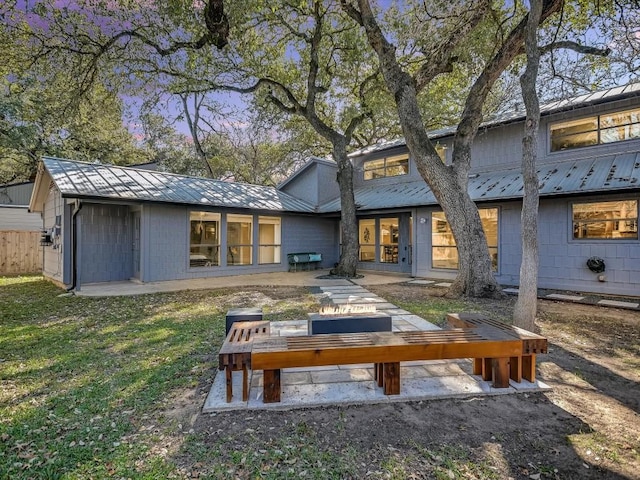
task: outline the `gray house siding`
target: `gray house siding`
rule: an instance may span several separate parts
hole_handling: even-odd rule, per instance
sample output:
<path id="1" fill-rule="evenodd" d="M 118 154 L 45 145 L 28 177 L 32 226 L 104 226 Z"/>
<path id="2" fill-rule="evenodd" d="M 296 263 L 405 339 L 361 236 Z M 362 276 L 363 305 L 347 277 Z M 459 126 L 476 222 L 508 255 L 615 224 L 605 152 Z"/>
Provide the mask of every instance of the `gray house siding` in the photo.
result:
<path id="1" fill-rule="evenodd" d="M 638 99 L 627 99 L 623 101 L 613 102 L 605 106 L 592 106 L 579 108 L 566 112 L 541 117 L 538 150 L 538 164 L 545 164 L 554 163 L 640 150 L 640 140 L 631 140 L 587 147 L 569 149 L 558 152 L 550 152 L 550 124 L 560 121 L 574 119 L 624 110 L 638 106 Z M 484 130 L 480 130 L 472 146 L 472 171 L 481 172 L 491 170 L 498 170 L 513 167 L 519 167 L 521 163 L 523 126 L 524 121 L 495 127 Z"/>
<path id="2" fill-rule="evenodd" d="M 79 219 L 81 246 L 78 252 L 79 262 L 79 283 L 91 283 L 124 280 L 130 279 L 132 275 L 132 256 L 130 215 L 129 206 L 85 203 L 78 215 Z"/>
<path id="3" fill-rule="evenodd" d="M 317 168 L 318 180 L 317 178 L 318 192 L 317 203 L 314 205 L 319 205 L 339 196 L 340 194 L 339 186 L 337 180 L 337 166 L 318 163 L 316 166 Z"/>
<path id="4" fill-rule="evenodd" d="M 314 163 L 306 167 L 304 171 L 300 173 L 297 177 L 285 185 L 281 190 L 297 198 L 308 201 L 312 204 L 318 204 L 318 164 Z"/>
<path id="5" fill-rule="evenodd" d="M 281 262 L 277 264 L 259 265 L 257 258 L 257 227 L 259 214 L 253 214 L 254 232 L 253 265 L 226 266 L 226 255 L 221 255 L 221 265 L 209 267 L 197 267 L 193 268 L 189 266 L 189 212 L 198 209 L 193 208 L 156 205 L 144 205 L 142 212 L 143 235 L 141 243 L 141 280 L 146 282 L 176 279 L 202 278 L 257 273 L 284 271 L 288 270 L 287 253 L 314 251 L 323 255 L 322 266 L 330 266 L 338 260 L 338 246 L 337 220 L 321 219 L 310 216 L 280 215 L 272 211 L 267 216 L 279 216 L 281 220 Z M 222 212 L 221 245 L 226 245 L 226 212 Z M 248 214 L 245 212 L 229 212 L 234 213 Z"/>
<path id="6" fill-rule="evenodd" d="M 544 288 L 623 295 L 640 295 L 640 242 L 636 240 L 623 241 L 613 240 L 573 240 L 571 228 L 571 203 L 634 198 L 640 200 L 640 196 L 618 196 L 589 196 L 571 198 L 541 199 L 539 213 L 539 287 Z M 520 215 L 521 201 L 499 203 L 499 247 L 497 280 L 504 285 L 518 285 L 521 259 L 521 228 Z M 431 268 L 431 212 L 440 210 L 436 208 L 421 208 L 416 213 L 418 220 L 414 225 L 416 232 L 415 263 L 414 276 L 448 279 L 455 278 L 457 270 Z M 606 263 L 605 282 L 598 281 L 598 275 L 587 269 L 586 260 L 592 256 L 601 257 Z M 420 223 L 420 218 L 425 218 L 424 223 Z"/>
<path id="7" fill-rule="evenodd" d="M 339 188 L 337 181 L 337 167 L 333 164 L 327 164 L 326 161 L 315 161 L 305 167 L 303 171 L 298 174 L 281 188 L 282 191 L 300 199 L 305 200 L 313 205 L 317 205 L 322 204 L 340 195 Z"/>
<path id="8" fill-rule="evenodd" d="M 288 269 L 287 259 L 286 256 L 289 253 L 304 252 L 312 252 L 321 253 L 323 260 L 320 266 L 326 268 L 331 267 L 339 261 L 339 225 L 337 219 L 329 219 L 306 216 L 288 216 L 283 218 L 283 225 L 282 230 L 283 244 L 282 248 L 283 252 L 284 270 Z"/>

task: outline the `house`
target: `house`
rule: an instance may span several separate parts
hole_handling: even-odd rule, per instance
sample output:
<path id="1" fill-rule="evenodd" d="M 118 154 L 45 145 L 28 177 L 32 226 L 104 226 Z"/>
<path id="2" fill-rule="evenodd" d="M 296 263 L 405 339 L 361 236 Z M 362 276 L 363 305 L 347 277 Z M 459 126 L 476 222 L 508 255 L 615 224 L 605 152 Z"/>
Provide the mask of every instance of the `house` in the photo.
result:
<path id="1" fill-rule="evenodd" d="M 313 158 L 277 188 L 232 183 L 125 168 L 44 158 L 29 207 L 43 215 L 46 228 L 52 228 L 52 245 L 45 248 L 45 275 L 71 288 L 89 282 L 136 279 L 142 282 L 287 270 L 286 253 L 308 251 L 322 253 L 324 267 L 332 266 L 340 257 L 340 204 L 335 162 Z M 640 198 L 640 84 L 634 84 L 543 105 L 538 155 L 541 200 L 539 213 L 540 287 L 624 295 L 640 295 L 640 240 L 638 236 L 638 205 Z M 455 278 L 458 255 L 448 222 L 427 185 L 419 175 L 402 139 L 356 151 L 350 156 L 356 170 L 354 184 L 359 226 L 359 269 L 404 273 L 420 277 Z M 517 112 L 484 122 L 473 145 L 469 191 L 480 211 L 497 280 L 504 285 L 518 285 L 521 252 L 520 213 L 523 184 L 520 169 L 524 112 Z M 429 133 L 444 162 L 449 162 L 454 129 L 446 128 Z"/>

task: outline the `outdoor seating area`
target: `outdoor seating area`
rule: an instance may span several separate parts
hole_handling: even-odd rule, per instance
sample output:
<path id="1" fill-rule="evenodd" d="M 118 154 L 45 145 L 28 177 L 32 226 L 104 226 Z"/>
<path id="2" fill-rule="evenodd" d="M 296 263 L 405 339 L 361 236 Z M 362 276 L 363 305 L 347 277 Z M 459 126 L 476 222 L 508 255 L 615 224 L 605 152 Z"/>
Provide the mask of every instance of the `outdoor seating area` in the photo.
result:
<path id="1" fill-rule="evenodd" d="M 322 261 L 322 254 L 314 252 L 304 252 L 302 253 L 291 253 L 287 255 L 287 258 L 289 266 L 289 271 L 309 270 L 313 267 L 314 270 L 317 269 Z"/>
<path id="2" fill-rule="evenodd" d="M 442 329 L 393 305 L 357 286 L 328 288 L 321 294 L 337 304 L 354 306 L 378 305 L 383 316 L 388 315 L 393 321 L 393 330 L 364 328 L 362 332 L 353 332 L 353 318 L 367 318 L 361 312 L 345 317 L 350 324 L 350 333 L 311 334 L 308 321 L 271 322 L 263 321 L 242 321 L 233 323 L 219 354 L 219 369 L 226 374 L 217 376 L 203 410 L 203 412 L 239 408 L 264 408 L 270 405 L 292 406 L 307 398 L 318 404 L 335 401 L 338 396 L 348 401 L 386 401 L 390 398 L 426 398 L 434 394 L 434 388 L 447 396 L 487 393 L 508 393 L 524 389 L 537 390 L 546 388 L 535 379 L 536 355 L 547 351 L 547 340 L 539 335 L 506 325 L 478 314 L 449 314 L 448 319 L 451 329 Z M 233 378 L 235 371 L 242 371 L 242 378 Z M 314 377 L 334 381 L 314 382 Z M 242 396 L 234 395 L 234 386 L 236 391 L 242 390 Z"/>

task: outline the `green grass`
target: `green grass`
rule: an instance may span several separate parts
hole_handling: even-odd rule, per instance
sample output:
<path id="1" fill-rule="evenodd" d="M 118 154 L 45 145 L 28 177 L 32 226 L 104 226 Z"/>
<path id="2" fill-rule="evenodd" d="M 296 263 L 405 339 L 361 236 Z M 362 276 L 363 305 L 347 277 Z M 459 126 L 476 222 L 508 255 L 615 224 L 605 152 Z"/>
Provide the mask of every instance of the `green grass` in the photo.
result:
<path id="1" fill-rule="evenodd" d="M 199 385 L 210 385 L 217 362 L 216 353 L 224 337 L 224 316 L 227 309 L 242 305 L 243 295 L 228 290 L 158 294 L 130 297 L 92 298 L 60 295 L 65 292 L 36 276 L 0 278 L 0 479 L 164 478 L 176 476 L 176 466 L 170 455 L 158 455 L 158 444 L 180 426 L 161 412 L 170 406 L 172 394 Z M 301 291 L 300 299 L 270 301 L 265 311 L 280 318 L 298 318 L 316 304 L 313 298 Z"/>
<path id="2" fill-rule="evenodd" d="M 492 470 L 480 460 L 469 457 L 462 448 L 411 447 L 398 449 L 361 449 L 346 436 L 346 420 L 342 415 L 321 427 L 298 421 L 277 427 L 277 432 L 252 430 L 254 423 L 243 424 L 241 415 L 237 433 L 218 434 L 214 421 L 192 430 L 174 412 L 179 410 L 183 393 L 209 389 L 217 368 L 217 353 L 224 336 L 224 315 L 229 308 L 262 305 L 266 319 L 297 319 L 318 308 L 317 301 L 305 290 L 292 287 L 180 292 L 127 297 L 94 298 L 69 296 L 39 276 L 0 278 L 0 479 L 150 479 L 183 478 L 337 479 L 362 477 L 395 479 L 412 478 L 417 471 L 427 472 L 431 478 L 495 478 Z M 471 306 L 463 301 L 435 298 L 415 302 L 387 297 L 392 302 L 439 325 L 447 312 L 469 310 Z M 333 429 L 339 442 L 327 441 L 325 429 Z M 198 399 L 188 401 L 190 408 L 200 408 Z"/>

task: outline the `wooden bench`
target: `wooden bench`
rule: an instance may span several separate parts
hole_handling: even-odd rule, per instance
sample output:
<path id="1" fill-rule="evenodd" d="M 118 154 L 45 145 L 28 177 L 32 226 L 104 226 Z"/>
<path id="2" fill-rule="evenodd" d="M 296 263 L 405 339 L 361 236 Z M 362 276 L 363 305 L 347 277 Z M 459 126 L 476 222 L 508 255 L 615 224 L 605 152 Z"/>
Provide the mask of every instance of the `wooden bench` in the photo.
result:
<path id="1" fill-rule="evenodd" d="M 226 401 L 230 402 L 232 398 L 232 371 L 243 371 L 243 401 L 248 401 L 248 369 L 251 369 L 251 359 L 252 345 L 257 338 L 270 336 L 270 327 L 268 321 L 254 321 L 252 322 L 235 322 L 232 324 L 228 334 L 219 352 L 219 370 L 225 370 L 226 378 Z"/>
<path id="2" fill-rule="evenodd" d="M 505 388 L 509 386 L 509 359 L 522 356 L 523 342 L 506 331 L 486 324 L 470 328 L 446 330 L 405 332 L 377 332 L 286 337 L 259 337 L 254 340 L 251 356 L 252 369 L 264 371 L 264 403 L 280 402 L 281 396 L 281 368 L 370 363 L 374 364 L 374 378 L 387 396 L 400 394 L 400 362 L 406 361 L 468 358 L 491 359 L 486 365 L 491 369 L 494 388 Z"/>
<path id="3" fill-rule="evenodd" d="M 511 379 L 518 383 L 524 378 L 530 382 L 535 383 L 536 354 L 548 353 L 548 342 L 546 338 L 532 332 L 490 318 L 482 314 L 464 312 L 448 314 L 446 318 L 450 326 L 458 328 L 475 328 L 489 326 L 500 330 L 511 337 L 522 341 L 522 354 L 511 358 L 509 362 Z M 474 358 L 473 374 L 482 376 L 485 381 L 491 378 L 491 372 L 487 364 L 491 359 Z"/>

